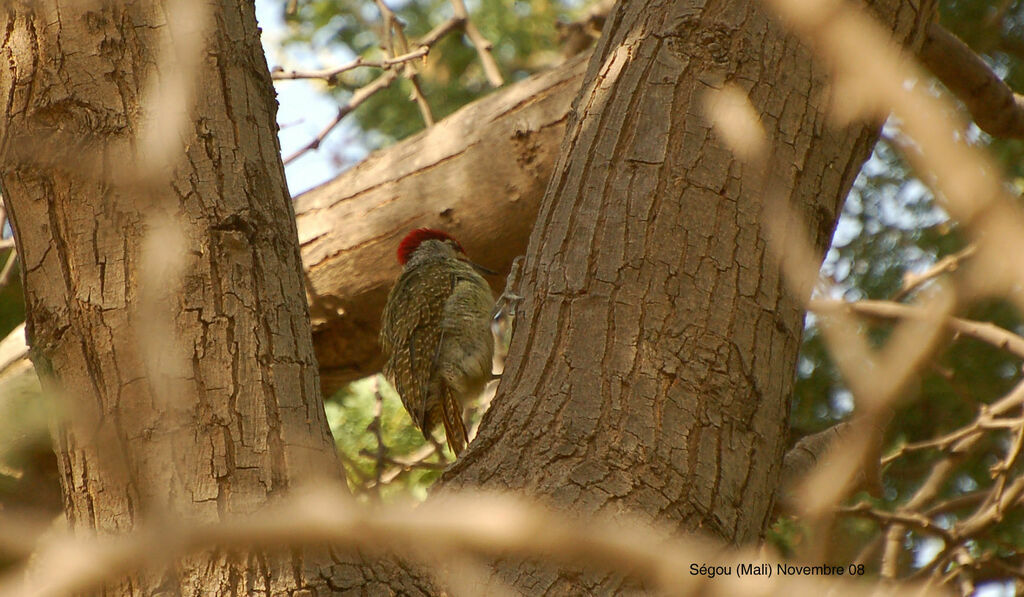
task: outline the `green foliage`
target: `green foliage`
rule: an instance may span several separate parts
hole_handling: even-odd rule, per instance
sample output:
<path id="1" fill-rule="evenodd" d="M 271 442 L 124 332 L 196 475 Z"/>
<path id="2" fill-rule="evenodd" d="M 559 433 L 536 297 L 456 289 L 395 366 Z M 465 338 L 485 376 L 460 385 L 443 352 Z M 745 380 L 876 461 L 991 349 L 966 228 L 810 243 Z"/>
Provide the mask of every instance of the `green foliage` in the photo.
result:
<path id="1" fill-rule="evenodd" d="M 325 404 L 328 420 L 351 487 L 359 494 L 370 495 L 378 489 L 369 487 L 376 478 L 378 463 L 377 455 L 378 445 L 373 428 L 378 397 L 381 402 L 381 438 L 388 454 L 392 458 L 413 453 L 427 445 L 424 437 L 413 425 L 398 396 L 381 376 L 372 376 L 350 384 L 331 397 Z M 426 489 L 440 476 L 440 471 L 416 468 L 399 474 L 394 481 L 381 484 L 380 497 L 385 500 L 411 495 L 419 500 L 426 499 Z M 384 462 L 382 470 L 395 471 L 397 466 Z M 436 464 L 438 460 L 436 454 L 427 461 Z"/>
<path id="2" fill-rule="evenodd" d="M 56 406 L 50 396 L 42 391 L 38 378 L 32 369 L 27 366 L 9 369 L 0 378 L 0 511 L 5 505 L 17 507 L 30 506 L 55 512 L 60 505 L 48 499 L 55 495 L 56 478 L 41 480 L 35 477 L 41 471 L 55 470 L 49 432 L 48 423 L 58 417 Z"/>
<path id="3" fill-rule="evenodd" d="M 806 540 L 806 528 L 799 520 L 791 516 L 780 516 L 769 528 L 766 534 L 766 541 L 785 557 L 790 557 L 796 553 L 801 543 Z"/>
<path id="4" fill-rule="evenodd" d="M 15 266 L 8 279 L 7 284 L 0 286 L 0 339 L 4 338 L 18 325 L 24 321 L 25 317 L 24 303 L 18 266 Z M 5 264 L 13 248 L 6 250 L 0 250 L 0 269 Z"/>
<path id="5" fill-rule="evenodd" d="M 551 64 L 557 58 L 558 44 L 555 23 L 573 19 L 581 5 L 573 0 L 480 0 L 467 4 L 471 19 L 493 45 L 492 52 L 507 82 L 519 80 Z M 291 28 L 290 47 L 312 48 L 316 53 L 327 49 L 342 57 L 362 56 L 368 59 L 386 58 L 381 47 L 382 20 L 374 2 L 367 0 L 299 0 L 295 14 L 285 16 Z M 434 46 L 425 62 L 417 62 L 420 85 L 437 121 L 490 91 L 475 49 L 461 33 L 454 31 Z M 411 83 L 402 77 L 388 89 L 371 97 L 353 115 L 363 133 L 361 141 L 369 148 L 380 147 L 419 131 L 425 126 L 415 102 L 410 101 Z M 415 41 L 453 15 L 449 0 L 411 0 L 388 4 L 405 26 L 408 50 L 415 49 Z M 362 68 L 343 74 L 340 85 L 329 92 L 341 103 L 348 101 L 354 91 L 376 78 L 381 71 L 375 68 Z"/>

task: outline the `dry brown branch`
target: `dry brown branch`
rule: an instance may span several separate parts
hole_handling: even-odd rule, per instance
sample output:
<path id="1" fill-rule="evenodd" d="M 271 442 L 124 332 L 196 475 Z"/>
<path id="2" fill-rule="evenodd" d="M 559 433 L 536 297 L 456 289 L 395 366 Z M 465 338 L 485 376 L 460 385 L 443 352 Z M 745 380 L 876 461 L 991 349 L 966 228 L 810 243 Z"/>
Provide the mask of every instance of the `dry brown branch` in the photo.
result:
<path id="1" fill-rule="evenodd" d="M 426 57 L 431 49 L 429 45 L 422 45 L 416 49 L 400 55 L 379 60 L 369 60 L 360 56 L 345 64 L 337 67 L 312 71 L 286 70 L 279 66 L 272 69 L 272 78 L 276 80 L 321 79 L 330 84 L 336 84 L 338 75 L 360 67 L 387 68 Z"/>
<path id="2" fill-rule="evenodd" d="M 977 248 L 973 245 L 969 245 L 960 251 L 944 257 L 919 274 L 909 272 L 905 274 L 901 289 L 889 300 L 898 302 L 931 280 L 943 274 L 955 272 L 960 267 L 962 262 L 975 254 Z"/>
<path id="3" fill-rule="evenodd" d="M 893 525 L 908 526 L 927 534 L 933 535 L 945 540 L 950 540 L 951 536 L 948 530 L 943 528 L 927 517 L 915 512 L 890 512 L 878 509 L 867 503 L 862 502 L 852 506 L 842 507 L 838 511 L 845 515 L 863 516 L 874 520 L 886 527 Z"/>
<path id="4" fill-rule="evenodd" d="M 407 472 L 414 469 L 433 470 L 441 471 L 447 469 L 447 464 L 440 462 L 428 462 L 425 457 L 416 458 L 412 457 L 398 458 L 385 455 L 381 460 L 386 464 L 394 465 L 401 472 Z M 424 448 L 422 452 L 419 449 L 416 454 L 426 452 L 428 457 L 436 454 L 436 450 L 434 446 L 428 443 Z M 382 474 L 380 484 L 386 484 L 394 478 L 387 478 L 387 474 L 390 470 Z M 375 456 L 375 453 L 365 450 L 361 454 L 372 457 Z"/>
<path id="5" fill-rule="evenodd" d="M 1024 96 L 1014 93 L 983 60 L 958 38 L 937 24 L 929 25 L 926 39 L 919 53 L 922 63 L 965 104 L 979 128 L 993 136 L 1007 138 L 1024 138 Z"/>
<path id="6" fill-rule="evenodd" d="M 408 52 L 409 45 L 404 32 L 404 25 L 396 16 L 387 4 L 382 0 L 373 0 L 379 10 L 384 24 L 383 46 L 388 56 L 392 58 Z M 417 71 L 411 61 L 404 61 L 402 73 L 412 86 L 411 99 L 416 102 L 426 126 L 430 127 L 435 123 L 429 104 L 423 94 L 420 85 Z"/>
<path id="7" fill-rule="evenodd" d="M 850 313 L 888 319 L 908 319 L 924 317 L 928 315 L 919 308 L 889 301 L 867 300 L 852 302 L 829 300 L 813 300 L 809 306 L 810 310 L 824 314 L 833 314 L 840 310 Z M 955 317 L 949 317 L 940 322 L 952 331 L 987 343 L 1010 353 L 1019 358 L 1024 359 L 1024 338 L 988 322 L 981 322 Z"/>
<path id="8" fill-rule="evenodd" d="M 918 512 L 935 498 L 961 458 L 987 430 L 1009 426 L 1020 430 L 1020 420 L 995 419 L 1000 415 L 1012 409 L 1019 408 L 1024 397 L 1024 384 L 1020 384 L 1014 391 L 992 405 L 983 408 L 973 423 L 938 438 L 906 445 L 881 460 L 884 467 L 907 452 L 929 448 L 947 451 L 949 455 L 933 467 L 926 481 L 908 501 L 888 517 L 890 524 L 884 533 L 881 575 L 887 578 L 896 578 L 907 525 L 921 528 L 921 521 L 930 519 Z M 947 327 L 1011 352 L 1024 359 L 1024 339 L 993 325 L 953 318 L 949 318 L 944 322 Z M 1004 497 L 1005 476 L 997 478 L 994 488 L 987 492 L 979 511 L 985 510 L 987 514 L 983 516 L 977 514 L 969 518 L 972 533 L 980 532 L 997 522 L 997 512 L 1019 501 L 1019 486 L 1013 485 L 1008 497 Z M 865 301 L 854 303 L 843 303 L 836 301 L 814 301 L 810 308 L 821 311 L 849 308 L 852 312 L 885 317 L 913 317 L 921 315 L 915 308 L 884 301 Z M 1018 456 L 1019 442 L 1015 440 L 999 468 L 1003 476 Z M 962 530 L 954 529 L 945 539 L 949 546 L 966 540 Z M 878 544 L 876 540 L 865 547 L 857 561 L 864 561 Z M 942 555 L 947 559 L 957 552 L 951 549 Z M 990 502 L 994 508 L 985 509 Z M 878 520 L 883 516 L 871 514 Z M 912 525 L 903 523 L 914 520 Z"/>
<path id="9" fill-rule="evenodd" d="M 443 37 L 452 31 L 459 30 L 465 25 L 466 18 L 452 17 L 436 26 L 419 40 L 420 45 L 432 46 Z"/>
<path id="10" fill-rule="evenodd" d="M 430 107 L 421 89 L 418 75 L 410 64 L 406 63 L 405 69 L 406 71 L 405 77 L 410 81 L 412 87 L 411 98 L 416 103 L 426 127 L 430 127 L 434 125 L 435 121 Z"/>
<path id="11" fill-rule="evenodd" d="M 317 149 L 329 133 L 340 123 L 342 119 L 379 91 L 389 87 L 396 79 L 398 75 L 395 70 L 386 70 L 371 83 L 355 91 L 347 103 L 340 107 L 335 117 L 329 124 L 325 126 L 315 138 L 283 160 L 285 164 L 290 163 L 308 151 Z"/>
<path id="12" fill-rule="evenodd" d="M 401 475 L 416 469 L 433 470 L 444 470 L 450 464 L 443 453 L 438 451 L 440 445 L 436 442 L 429 442 L 411 453 L 400 457 L 385 456 L 385 461 L 392 466 L 382 473 L 380 483 L 386 485 L 392 482 Z M 373 490 L 373 481 L 367 483 L 364 490 Z M 429 461 L 437 454 L 437 462 Z"/>
<path id="13" fill-rule="evenodd" d="M 451 0 L 456 18 L 463 21 L 466 34 L 476 49 L 488 81 L 493 87 L 500 87 L 504 82 L 500 70 L 491 53 L 492 44 L 483 35 L 469 19 L 467 10 L 463 0 Z"/>
<path id="14" fill-rule="evenodd" d="M 998 400 L 989 405 L 983 406 L 973 422 L 947 434 L 928 440 L 906 444 L 888 456 L 883 461 L 883 465 L 887 465 L 907 452 L 925 449 L 937 449 L 948 451 L 952 454 L 962 454 L 972 447 L 973 443 L 997 420 L 994 418 L 1012 409 L 1018 409 L 1024 406 L 1024 381 L 1021 381 L 1014 389 Z"/>

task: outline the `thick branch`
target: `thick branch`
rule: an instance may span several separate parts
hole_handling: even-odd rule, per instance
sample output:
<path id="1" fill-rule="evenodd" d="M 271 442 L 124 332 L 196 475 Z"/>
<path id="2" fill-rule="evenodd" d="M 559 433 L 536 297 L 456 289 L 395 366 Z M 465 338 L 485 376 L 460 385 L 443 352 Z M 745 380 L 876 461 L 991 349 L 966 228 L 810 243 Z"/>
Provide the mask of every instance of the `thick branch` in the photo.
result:
<path id="1" fill-rule="evenodd" d="M 952 34 L 934 22 L 929 26 L 926 39 L 919 53 L 921 60 L 967 107 L 978 127 L 994 136 L 1006 138 L 1024 138 L 1024 97 L 1013 92 L 974 51 Z"/>

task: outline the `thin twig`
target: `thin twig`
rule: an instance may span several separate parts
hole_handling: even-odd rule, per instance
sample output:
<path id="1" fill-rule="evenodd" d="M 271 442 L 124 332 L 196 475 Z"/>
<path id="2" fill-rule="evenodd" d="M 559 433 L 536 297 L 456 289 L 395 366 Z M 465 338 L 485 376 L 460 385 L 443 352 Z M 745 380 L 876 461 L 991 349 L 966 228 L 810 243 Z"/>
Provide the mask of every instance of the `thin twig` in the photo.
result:
<path id="1" fill-rule="evenodd" d="M 401 52 L 407 52 L 408 44 L 404 30 L 404 26 L 387 4 L 382 0 L 374 0 L 384 22 L 384 49 L 392 57 Z M 403 66 L 403 75 L 410 83 L 412 88 L 411 99 L 415 101 L 425 124 L 428 128 L 434 124 L 434 120 L 431 109 L 421 89 L 416 68 L 411 61 L 406 61 Z"/>
<path id="2" fill-rule="evenodd" d="M 907 273 L 904 277 L 902 288 L 889 300 L 897 303 L 930 280 L 946 273 L 956 271 L 964 260 L 975 254 L 976 246 L 972 244 L 958 252 L 944 257 L 920 274 Z"/>
<path id="3" fill-rule="evenodd" d="M 405 77 L 410 81 L 412 87 L 411 98 L 417 105 L 426 127 L 433 126 L 435 121 L 430 107 L 421 89 L 418 75 L 412 67 L 407 64 Z"/>
<path id="4" fill-rule="evenodd" d="M 322 79 L 330 84 L 336 83 L 338 75 L 360 67 L 387 68 L 413 61 L 427 56 L 431 48 L 427 45 L 422 45 L 414 50 L 397 56 L 378 60 L 368 60 L 360 56 L 349 62 L 336 68 L 308 71 L 292 70 L 286 71 L 280 67 L 276 67 L 272 72 L 272 79 L 278 80 Z"/>
<path id="5" fill-rule="evenodd" d="M 375 491 L 375 495 L 379 500 L 380 494 L 381 481 L 386 462 L 387 454 L 387 449 L 383 440 L 382 429 L 383 397 L 380 391 L 379 384 L 379 377 L 375 377 L 373 383 L 373 390 L 375 401 L 374 406 L 373 419 L 368 427 L 375 437 L 377 447 L 374 455 L 375 459 L 375 471 L 374 482 L 372 487 Z"/>
<path id="6" fill-rule="evenodd" d="M 438 41 L 446 35 L 451 32 L 462 29 L 466 22 L 466 18 L 453 17 L 438 25 L 419 40 L 418 44 L 426 45 L 431 47 Z"/>
<path id="7" fill-rule="evenodd" d="M 445 470 L 447 465 L 440 462 L 431 462 L 427 461 L 428 457 L 436 454 L 434 447 L 428 444 L 424 447 L 429 449 L 427 457 L 421 458 L 396 458 L 379 451 L 361 450 L 360 455 L 377 459 L 383 465 L 385 464 L 390 465 L 400 470 L 397 472 L 407 472 L 414 469 L 431 470 Z M 388 474 L 395 470 L 394 468 L 385 470 L 381 466 L 381 473 L 376 482 L 383 485 L 394 479 L 394 476 L 388 479 Z"/>
<path id="8" fill-rule="evenodd" d="M 943 320 L 944 324 L 954 332 L 985 342 L 1008 352 L 1024 360 L 1024 338 L 994 324 L 955 317 L 948 317 Z M 905 319 L 918 318 L 927 315 L 922 309 L 890 301 L 866 300 L 851 302 L 832 300 L 813 300 L 809 306 L 810 310 L 821 313 L 827 313 L 842 309 L 862 315 L 892 319 L 896 318 Z"/>
<path id="9" fill-rule="evenodd" d="M 6 285 L 17 261 L 17 251 L 13 248 L 13 242 L 10 251 L 10 252 L 0 273 L 0 288 Z"/>
<path id="10" fill-rule="evenodd" d="M 502 85 L 504 81 L 497 64 L 491 53 L 492 44 L 476 27 L 469 18 L 467 9 L 463 0 L 451 0 L 455 15 L 464 21 L 465 33 L 476 49 L 488 81 L 494 88 Z"/>
<path id="11" fill-rule="evenodd" d="M 908 452 L 929 449 L 949 450 L 955 454 L 961 454 L 967 451 L 982 434 L 984 429 L 997 419 L 996 417 L 1015 407 L 1020 408 L 1024 403 L 1024 380 L 1003 397 L 989 405 L 983 405 L 973 422 L 941 436 L 927 440 L 905 444 L 891 454 L 883 458 L 882 463 L 884 467 Z"/>
<path id="12" fill-rule="evenodd" d="M 381 483 L 386 485 L 392 482 L 402 474 L 415 469 L 440 470 L 447 468 L 447 462 L 442 453 L 438 452 L 435 444 L 427 443 L 404 458 L 398 458 L 388 459 L 395 465 L 387 470 L 382 474 Z M 438 455 L 438 463 L 427 462 L 434 454 Z"/>
<path id="13" fill-rule="evenodd" d="M 370 97 L 379 91 L 390 86 L 399 75 L 393 70 L 386 70 L 370 84 L 357 90 L 345 105 L 340 107 L 334 119 L 311 141 L 283 160 L 285 164 L 289 164 L 307 151 L 317 149 L 326 137 L 341 121 L 347 115 L 357 108 Z"/>
<path id="14" fill-rule="evenodd" d="M 842 514 L 860 516 L 870 518 L 886 526 L 899 525 L 912 527 L 922 532 L 934 535 L 945 540 L 951 539 L 950 531 L 938 525 L 932 520 L 917 512 L 900 511 L 890 512 L 880 510 L 865 502 L 861 502 L 856 505 L 838 508 L 838 512 Z"/>

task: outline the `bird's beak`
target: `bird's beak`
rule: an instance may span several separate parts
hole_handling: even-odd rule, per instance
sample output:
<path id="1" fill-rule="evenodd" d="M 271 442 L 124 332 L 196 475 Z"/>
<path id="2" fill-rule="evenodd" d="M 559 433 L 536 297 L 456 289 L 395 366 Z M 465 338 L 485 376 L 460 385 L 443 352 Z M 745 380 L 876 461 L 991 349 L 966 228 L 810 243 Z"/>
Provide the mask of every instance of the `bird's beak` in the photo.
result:
<path id="1" fill-rule="evenodd" d="M 468 263 L 475 269 L 483 275 L 496 276 L 498 275 L 498 272 L 487 268 L 471 261 Z"/>
<path id="2" fill-rule="evenodd" d="M 485 267 L 472 261 L 464 257 L 460 258 L 472 267 L 481 274 L 491 276 L 497 276 L 498 272 Z"/>

